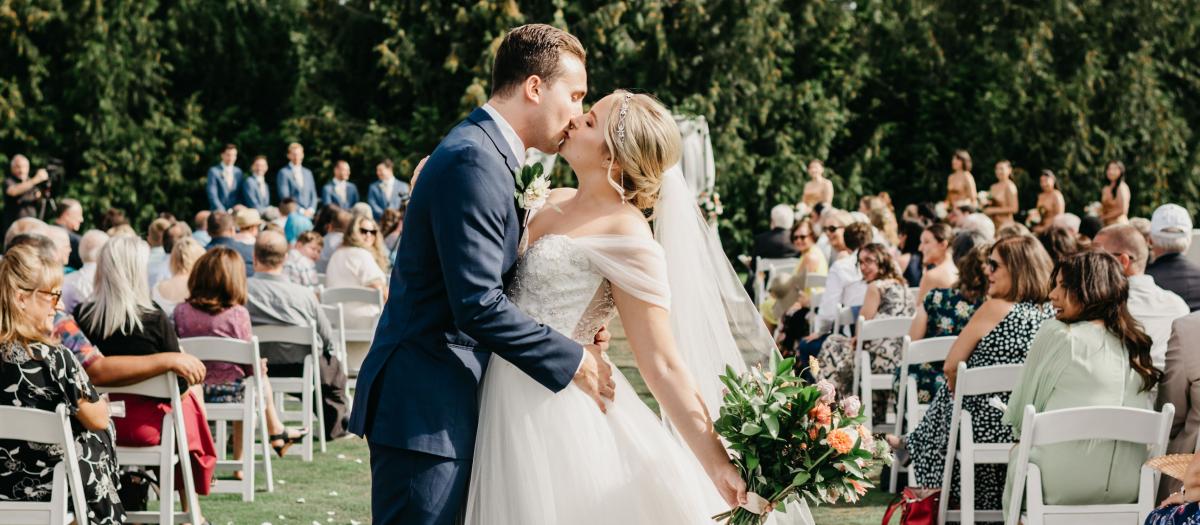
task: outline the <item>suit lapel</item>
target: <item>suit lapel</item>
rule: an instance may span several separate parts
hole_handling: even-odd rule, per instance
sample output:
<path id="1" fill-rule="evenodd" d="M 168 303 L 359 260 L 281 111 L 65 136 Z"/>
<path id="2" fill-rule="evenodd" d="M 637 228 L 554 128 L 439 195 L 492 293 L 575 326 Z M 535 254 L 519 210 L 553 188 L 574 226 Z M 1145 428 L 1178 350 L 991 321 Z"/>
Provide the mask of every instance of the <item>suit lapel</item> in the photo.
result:
<path id="1" fill-rule="evenodd" d="M 520 168 L 516 154 L 511 148 L 496 123 L 487 111 L 480 107 L 473 111 L 468 119 L 481 128 L 489 138 L 499 154 L 505 159 L 505 163 L 514 179 Z M 524 235 L 525 217 L 525 210 L 517 208 L 518 226 L 518 238 Z"/>

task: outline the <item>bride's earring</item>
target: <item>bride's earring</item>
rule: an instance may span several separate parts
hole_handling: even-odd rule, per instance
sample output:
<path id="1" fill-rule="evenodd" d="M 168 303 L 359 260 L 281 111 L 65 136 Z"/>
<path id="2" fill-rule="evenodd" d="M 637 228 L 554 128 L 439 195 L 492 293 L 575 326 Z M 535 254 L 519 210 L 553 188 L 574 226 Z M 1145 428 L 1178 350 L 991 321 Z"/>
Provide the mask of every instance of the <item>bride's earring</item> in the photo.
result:
<path id="1" fill-rule="evenodd" d="M 619 184 L 612 179 L 611 174 L 612 168 L 614 163 L 612 159 L 609 159 L 608 167 L 606 170 L 606 178 L 610 186 L 611 186 L 616 190 L 622 201 L 625 201 L 625 190 L 623 187 L 623 169 L 620 173 L 621 179 L 621 183 Z"/>

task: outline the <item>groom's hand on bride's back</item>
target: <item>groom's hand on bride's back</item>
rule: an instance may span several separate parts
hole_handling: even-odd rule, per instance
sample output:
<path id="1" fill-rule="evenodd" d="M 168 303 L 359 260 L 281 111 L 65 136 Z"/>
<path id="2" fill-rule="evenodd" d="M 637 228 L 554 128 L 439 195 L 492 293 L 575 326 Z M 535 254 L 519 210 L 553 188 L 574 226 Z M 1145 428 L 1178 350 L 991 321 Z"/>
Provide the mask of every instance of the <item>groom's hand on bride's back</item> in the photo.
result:
<path id="1" fill-rule="evenodd" d="M 583 361 L 574 378 L 574 382 L 586 393 L 594 399 L 601 411 L 606 413 L 606 400 L 611 402 L 615 397 L 615 383 L 612 377 L 612 369 L 604 355 L 608 348 L 611 336 L 606 327 L 598 331 L 593 344 L 585 345 Z"/>

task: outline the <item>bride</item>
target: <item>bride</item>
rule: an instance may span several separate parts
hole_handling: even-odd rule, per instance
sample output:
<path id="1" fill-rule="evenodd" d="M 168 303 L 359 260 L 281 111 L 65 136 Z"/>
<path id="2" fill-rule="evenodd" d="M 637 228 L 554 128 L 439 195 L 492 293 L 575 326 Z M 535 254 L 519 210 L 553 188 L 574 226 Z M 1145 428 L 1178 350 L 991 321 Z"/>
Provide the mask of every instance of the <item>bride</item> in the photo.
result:
<path id="1" fill-rule="evenodd" d="M 713 419 L 722 395 L 718 375 L 729 365 L 744 371 L 746 359 L 762 359 L 772 345 L 712 232 L 705 226 L 678 169 L 667 170 L 680 159 L 681 137 L 671 114 L 651 96 L 616 91 L 570 122 L 560 153 L 577 175 L 579 189 L 554 189 L 541 212 L 532 215 L 522 241 L 522 253 L 509 294 L 514 303 L 533 318 L 581 342 L 590 342 L 600 328 L 618 314 L 639 370 L 669 426 L 641 402 L 627 379 L 614 368 L 615 400 L 599 411 L 594 400 L 573 385 L 554 395 L 508 362 L 494 359 L 482 385 L 480 417 L 466 512 L 468 524 L 711 524 L 711 516 L 747 501 L 745 485 L 713 428 Z M 739 353 L 737 340 L 751 351 L 749 357 Z M 643 212 L 653 210 L 653 231 Z"/>

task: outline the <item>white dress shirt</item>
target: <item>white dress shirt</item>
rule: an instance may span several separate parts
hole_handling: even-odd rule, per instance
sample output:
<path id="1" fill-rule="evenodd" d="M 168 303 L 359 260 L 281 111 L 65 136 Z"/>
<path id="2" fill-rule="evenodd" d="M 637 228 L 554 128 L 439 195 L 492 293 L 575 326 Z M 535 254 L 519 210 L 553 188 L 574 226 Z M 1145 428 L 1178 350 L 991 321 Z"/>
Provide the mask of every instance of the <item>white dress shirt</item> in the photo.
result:
<path id="1" fill-rule="evenodd" d="M 392 195 L 392 191 L 394 184 L 395 180 L 395 176 L 389 176 L 381 180 L 380 187 L 386 199 L 390 202 Z"/>
<path id="2" fill-rule="evenodd" d="M 341 201 L 347 201 L 346 192 L 346 181 L 340 180 L 335 180 L 335 185 L 334 189 L 335 193 Z"/>
<path id="3" fill-rule="evenodd" d="M 267 188 L 264 175 L 252 175 L 257 185 L 259 192 L 263 197 L 267 197 Z"/>
<path id="4" fill-rule="evenodd" d="M 228 189 L 233 190 L 235 185 L 233 169 L 233 165 L 226 165 L 222 164 L 222 176 L 226 185 Z"/>
<path id="5" fill-rule="evenodd" d="M 840 308 L 862 306 L 867 288 L 857 264 L 858 259 L 856 251 L 849 256 L 839 259 L 830 266 L 821 303 L 818 310 L 818 316 L 819 320 L 827 321 L 836 319 Z"/>
<path id="6" fill-rule="evenodd" d="M 516 157 L 518 166 L 524 166 L 526 149 L 524 143 L 514 129 L 495 108 L 485 103 L 482 107 L 492 118 L 495 121 L 505 140 Z"/>
<path id="7" fill-rule="evenodd" d="M 304 188 L 304 181 L 302 165 L 291 165 L 291 169 L 293 177 L 297 185 L 298 190 Z"/>
<path id="8" fill-rule="evenodd" d="M 1167 347 L 1172 331 L 1172 323 L 1176 319 L 1190 313 L 1189 307 L 1181 297 L 1171 291 L 1165 290 L 1156 285 L 1152 276 L 1143 274 L 1128 277 L 1129 291 L 1127 306 L 1131 315 L 1142 324 L 1145 331 L 1152 339 L 1151 357 L 1155 366 L 1162 370 L 1165 365 Z"/>

